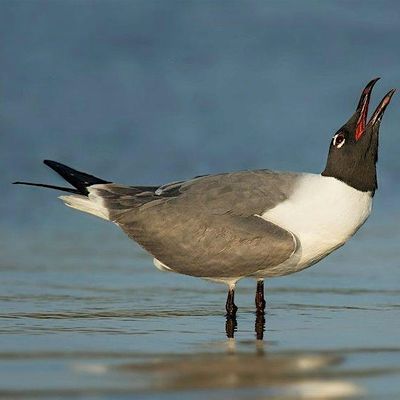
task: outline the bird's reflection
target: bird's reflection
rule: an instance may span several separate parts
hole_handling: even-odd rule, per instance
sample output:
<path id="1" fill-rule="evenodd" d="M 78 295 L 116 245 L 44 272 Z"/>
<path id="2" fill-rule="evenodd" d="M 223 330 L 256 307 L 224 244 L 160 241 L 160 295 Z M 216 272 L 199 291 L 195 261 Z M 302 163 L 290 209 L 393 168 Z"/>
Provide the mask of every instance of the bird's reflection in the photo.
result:
<path id="1" fill-rule="evenodd" d="M 236 316 L 226 316 L 225 330 L 226 332 L 227 338 L 231 339 L 234 338 L 234 335 L 237 329 L 237 321 Z"/>
<path id="2" fill-rule="evenodd" d="M 257 340 L 263 340 L 264 338 L 265 326 L 266 319 L 265 321 L 265 314 L 264 312 L 260 313 L 258 312 L 256 313 L 255 324 L 255 335 Z M 237 321 L 236 316 L 226 316 L 226 318 L 225 329 L 227 338 L 231 339 L 234 338 L 235 333 L 237 330 L 238 325 Z"/>
<path id="3" fill-rule="evenodd" d="M 264 339 L 265 325 L 265 313 L 263 312 L 261 313 L 256 313 L 255 327 L 256 339 L 258 340 L 262 340 Z"/>
<path id="4" fill-rule="evenodd" d="M 274 398 L 297 399 L 320 399 L 345 398 L 359 395 L 363 393 L 361 387 L 350 381 L 351 375 L 347 369 L 341 371 L 344 357 L 326 352 L 315 353 L 295 352 L 267 352 L 264 348 L 265 342 L 261 340 L 253 342 L 238 342 L 230 337 L 226 342 L 225 351 L 205 352 L 182 355 L 159 355 L 146 361 L 142 358 L 136 362 L 112 367 L 138 376 L 143 384 L 145 389 L 157 392 L 173 391 L 177 392 L 182 391 L 205 389 L 230 389 L 263 388 Z M 235 320 L 227 320 L 227 326 L 234 329 Z M 359 371 L 354 371 L 355 378 L 359 375 Z M 248 348 L 249 345 L 255 345 L 255 349 Z M 144 373 L 148 379 L 143 380 Z"/>

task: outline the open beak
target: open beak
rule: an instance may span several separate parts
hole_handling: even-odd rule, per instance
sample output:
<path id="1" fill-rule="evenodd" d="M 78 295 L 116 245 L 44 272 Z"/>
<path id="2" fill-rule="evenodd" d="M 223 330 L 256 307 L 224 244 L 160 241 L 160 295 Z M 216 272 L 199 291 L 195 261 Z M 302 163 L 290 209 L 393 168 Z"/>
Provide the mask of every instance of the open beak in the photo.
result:
<path id="1" fill-rule="evenodd" d="M 367 124 L 367 116 L 371 93 L 373 88 L 375 84 L 380 78 L 375 78 L 369 82 L 363 91 L 360 98 L 356 111 L 359 115 L 357 122 L 355 133 L 355 138 L 357 142 L 360 139 L 364 132 Z"/>
<path id="2" fill-rule="evenodd" d="M 380 103 L 371 117 L 368 123 L 368 125 L 373 125 L 377 122 L 379 122 L 382 118 L 386 108 L 390 102 L 392 97 L 395 92 L 395 89 L 391 89 L 385 96 Z"/>
<path id="3" fill-rule="evenodd" d="M 356 112 L 359 116 L 357 121 L 355 133 L 355 138 L 357 142 L 360 139 L 366 130 L 367 125 L 370 126 L 374 125 L 377 121 L 380 121 L 388 104 L 389 104 L 395 90 L 393 89 L 387 93 L 378 106 L 367 124 L 367 120 L 368 110 L 372 90 L 375 84 L 380 78 L 375 78 L 369 82 L 363 91 L 360 98 L 357 108 Z"/>

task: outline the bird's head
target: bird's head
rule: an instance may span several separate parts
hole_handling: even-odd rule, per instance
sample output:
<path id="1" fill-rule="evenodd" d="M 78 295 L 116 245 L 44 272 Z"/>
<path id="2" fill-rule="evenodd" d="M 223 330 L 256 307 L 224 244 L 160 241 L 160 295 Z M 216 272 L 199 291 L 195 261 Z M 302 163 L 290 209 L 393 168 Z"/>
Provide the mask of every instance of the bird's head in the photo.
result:
<path id="1" fill-rule="evenodd" d="M 331 141 L 327 162 L 325 169 L 322 173 L 323 176 L 330 176 L 338 179 L 358 190 L 366 192 L 370 191 L 373 194 L 377 188 L 376 168 L 376 164 L 378 157 L 378 150 L 379 130 L 382 117 L 395 91 L 394 89 L 390 90 L 383 98 L 367 123 L 368 108 L 373 87 L 379 78 L 376 78 L 369 82 L 362 93 L 355 112 L 349 120 L 334 135 Z"/>

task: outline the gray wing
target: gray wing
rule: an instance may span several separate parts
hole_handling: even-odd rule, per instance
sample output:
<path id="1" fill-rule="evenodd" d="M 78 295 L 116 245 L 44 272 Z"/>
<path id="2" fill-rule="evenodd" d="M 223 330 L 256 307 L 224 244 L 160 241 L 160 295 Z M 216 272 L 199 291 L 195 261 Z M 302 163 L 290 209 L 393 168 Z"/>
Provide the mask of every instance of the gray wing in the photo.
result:
<path id="1" fill-rule="evenodd" d="M 296 249 L 296 241 L 293 234 L 268 221 L 256 217 L 287 198 L 293 189 L 298 175 L 289 173 L 277 173 L 265 170 L 257 170 L 201 177 L 185 182 L 177 182 L 141 192 L 136 189 L 114 184 L 95 186 L 96 194 L 103 198 L 110 215 L 110 219 L 117 223 L 129 236 L 140 244 L 156 258 L 173 270 L 184 274 L 213 278 L 249 276 L 259 270 L 278 265 L 290 257 Z"/>

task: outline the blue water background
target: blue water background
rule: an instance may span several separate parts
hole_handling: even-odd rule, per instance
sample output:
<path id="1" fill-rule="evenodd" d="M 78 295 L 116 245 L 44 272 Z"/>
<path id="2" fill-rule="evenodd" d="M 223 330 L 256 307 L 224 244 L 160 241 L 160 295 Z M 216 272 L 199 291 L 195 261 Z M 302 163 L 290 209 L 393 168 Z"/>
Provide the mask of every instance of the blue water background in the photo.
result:
<path id="1" fill-rule="evenodd" d="M 400 87 L 400 4 L 396 1 L 130 1 L 1 1 L 0 6 L 0 268 L 1 276 L 0 397 L 18 393 L 72 396 L 71 389 L 106 397 L 118 394 L 118 388 L 134 394 L 140 379 L 117 374 L 86 375 L 71 367 L 86 354 L 90 365 L 102 356 L 116 364 L 121 357 L 145 357 L 220 351 L 225 345 L 223 310 L 225 288 L 188 277 L 160 273 L 152 267 L 151 258 L 110 223 L 66 209 L 56 198 L 57 192 L 12 186 L 16 179 L 60 184 L 60 180 L 40 162 L 48 157 L 109 180 L 129 184 L 160 184 L 204 174 L 253 168 L 321 172 L 331 136 L 354 111 L 361 90 L 372 77 L 383 77 L 374 90 L 372 109 L 390 88 Z M 400 219 L 399 99 L 396 94 L 382 122 L 379 161 L 379 186 L 371 218 L 350 243 L 313 268 L 301 273 L 267 282 L 268 306 L 266 339 L 268 351 L 278 355 L 290 351 L 315 352 L 328 351 L 347 357 L 345 367 L 365 373 L 353 379 L 372 398 L 398 398 L 399 345 Z M 253 281 L 243 281 L 238 290 L 239 317 L 237 339 L 244 352 L 254 338 Z M 247 385 L 237 398 L 251 398 L 268 394 Z M 210 389 L 213 396 L 231 398 L 233 394 Z M 195 384 L 185 395 L 196 398 Z M 147 384 L 159 396 L 169 396 Z M 364 377 L 370 369 L 382 372 Z"/>

